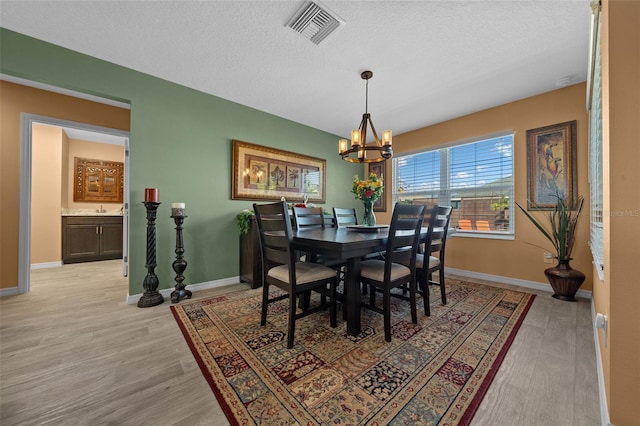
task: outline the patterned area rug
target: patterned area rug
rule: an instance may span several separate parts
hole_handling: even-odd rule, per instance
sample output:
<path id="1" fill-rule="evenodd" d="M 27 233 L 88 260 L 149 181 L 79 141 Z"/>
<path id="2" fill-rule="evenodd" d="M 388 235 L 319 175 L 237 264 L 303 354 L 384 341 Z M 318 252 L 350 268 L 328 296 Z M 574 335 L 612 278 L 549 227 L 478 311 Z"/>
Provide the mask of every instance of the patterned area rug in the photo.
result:
<path id="1" fill-rule="evenodd" d="M 260 327 L 261 289 L 245 290 L 171 306 L 172 311 L 202 371 L 231 424 L 300 425 L 332 424 L 353 425 L 417 424 L 426 425 L 465 425 L 469 424 L 518 330 L 535 296 L 530 294 L 450 279 L 447 283 L 447 305 L 441 306 L 438 287 L 431 290 L 431 317 L 423 316 L 422 297 L 418 296 L 418 325 L 411 323 L 408 301 L 392 298 L 392 343 L 385 342 L 382 315 L 362 308 L 362 333 L 357 337 L 346 336 L 346 323 L 339 320 L 337 329 L 330 328 L 328 311 L 313 314 L 297 321 L 294 348 L 286 350 L 287 300 L 270 304 L 267 327 Z"/>

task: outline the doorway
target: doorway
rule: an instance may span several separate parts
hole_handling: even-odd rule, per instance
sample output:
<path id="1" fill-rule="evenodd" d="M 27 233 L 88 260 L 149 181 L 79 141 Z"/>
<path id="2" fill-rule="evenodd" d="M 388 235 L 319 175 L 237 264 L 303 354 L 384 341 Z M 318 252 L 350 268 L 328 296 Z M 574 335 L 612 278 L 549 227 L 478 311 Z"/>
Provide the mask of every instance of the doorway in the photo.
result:
<path id="1" fill-rule="evenodd" d="M 128 276 L 129 184 L 129 132 L 125 131 L 54 118 L 23 113 L 21 117 L 21 160 L 20 183 L 20 205 L 18 285 L 18 293 L 27 293 L 30 289 L 31 254 L 32 200 L 33 154 L 34 145 L 33 140 L 33 124 L 43 124 L 62 128 L 77 135 L 83 135 L 83 139 L 89 138 L 96 142 L 122 144 L 124 151 L 123 215 L 123 251 L 122 272 L 124 276 Z"/>

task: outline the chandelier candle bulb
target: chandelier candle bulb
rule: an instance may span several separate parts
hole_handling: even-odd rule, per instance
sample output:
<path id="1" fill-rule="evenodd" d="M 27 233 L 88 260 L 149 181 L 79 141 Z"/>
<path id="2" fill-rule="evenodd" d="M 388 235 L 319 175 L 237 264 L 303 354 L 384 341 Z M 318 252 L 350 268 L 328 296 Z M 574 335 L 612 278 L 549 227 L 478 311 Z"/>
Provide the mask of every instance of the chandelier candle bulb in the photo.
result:
<path id="1" fill-rule="evenodd" d="M 340 139 L 339 142 L 339 153 L 341 153 L 347 150 L 347 143 L 348 143 L 346 139 Z"/>
<path id="2" fill-rule="evenodd" d="M 172 216 L 176 216 L 180 217 L 181 216 L 185 216 L 185 203 L 173 203 L 171 204 Z"/>
<path id="3" fill-rule="evenodd" d="M 389 145 L 389 147 L 392 143 L 392 131 L 390 130 L 384 130 L 382 134 L 382 141 L 384 145 Z"/>
<path id="4" fill-rule="evenodd" d="M 145 196 L 144 201 L 147 202 L 152 202 L 159 203 L 159 189 L 157 188 L 145 188 Z"/>
<path id="5" fill-rule="evenodd" d="M 351 146 L 354 147 L 360 146 L 360 139 L 361 133 L 360 135 L 360 130 L 356 129 L 357 130 L 352 130 L 351 135 L 351 137 L 352 141 Z"/>

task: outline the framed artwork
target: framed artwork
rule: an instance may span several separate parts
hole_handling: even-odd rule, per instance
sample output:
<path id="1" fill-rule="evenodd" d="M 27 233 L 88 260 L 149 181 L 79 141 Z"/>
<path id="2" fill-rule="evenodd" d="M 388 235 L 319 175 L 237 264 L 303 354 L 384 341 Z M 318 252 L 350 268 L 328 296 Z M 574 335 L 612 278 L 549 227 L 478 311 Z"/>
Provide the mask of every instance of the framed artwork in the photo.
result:
<path id="1" fill-rule="evenodd" d="M 382 177 L 384 180 L 386 169 L 386 165 L 387 161 L 381 161 L 383 162 L 373 163 L 369 163 L 369 173 L 375 173 L 378 177 Z M 383 190 L 382 196 L 377 200 L 373 204 L 373 211 L 385 212 L 387 211 L 386 206 L 386 198 Z"/>
<path id="2" fill-rule="evenodd" d="M 261 200 L 280 200 L 283 196 L 288 202 L 303 201 L 306 194 L 310 202 L 325 203 L 326 160 L 286 151 L 232 139 L 232 199 Z"/>
<path id="3" fill-rule="evenodd" d="M 124 163 L 108 160 L 90 159 L 74 157 L 74 183 L 73 202 L 86 202 L 123 203 Z"/>
<path id="4" fill-rule="evenodd" d="M 553 210 L 557 201 L 556 194 L 566 197 L 574 206 L 577 200 L 576 175 L 576 120 L 534 129 L 527 130 L 527 160 L 528 194 L 528 210 Z"/>

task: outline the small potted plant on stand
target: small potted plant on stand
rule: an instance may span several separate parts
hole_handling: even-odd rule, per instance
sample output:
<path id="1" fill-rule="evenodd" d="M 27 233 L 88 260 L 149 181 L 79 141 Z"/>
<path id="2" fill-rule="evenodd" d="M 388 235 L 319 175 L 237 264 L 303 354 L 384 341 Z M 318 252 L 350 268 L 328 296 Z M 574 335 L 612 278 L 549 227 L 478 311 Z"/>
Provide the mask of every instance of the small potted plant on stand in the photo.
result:
<path id="1" fill-rule="evenodd" d="M 251 224 L 251 218 L 254 214 L 253 210 L 245 209 L 237 214 L 236 221 L 237 228 L 240 235 L 247 234 L 250 228 Z"/>
<path id="2" fill-rule="evenodd" d="M 502 195 L 499 199 L 490 205 L 490 209 L 497 212 L 495 218 L 494 223 L 497 229 L 504 230 L 508 229 L 509 220 L 507 217 L 506 212 L 509 208 L 509 197 Z"/>
<path id="3" fill-rule="evenodd" d="M 536 227 L 553 245 L 558 263 L 555 267 L 547 268 L 544 272 L 554 291 L 553 297 L 564 301 L 576 301 L 575 295 L 585 279 L 585 275 L 581 272 L 570 267 L 571 255 L 575 241 L 577 225 L 584 201 L 583 197 L 578 197 L 576 206 L 572 207 L 567 199 L 562 195 L 556 194 L 557 201 L 553 211 L 549 212 L 547 217 L 548 223 L 546 227 L 516 202 L 517 206 Z"/>

